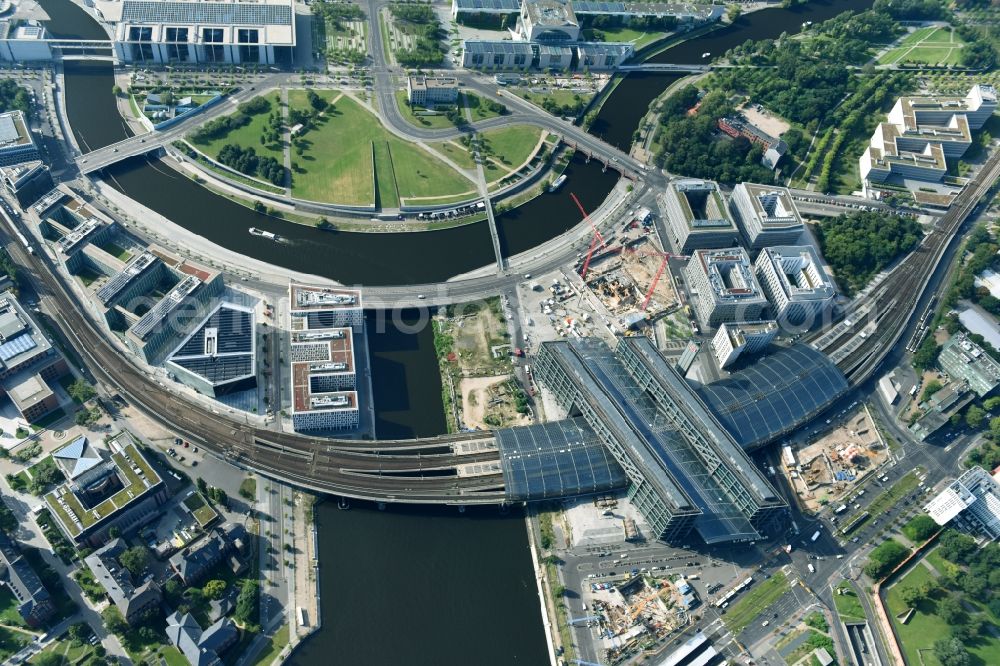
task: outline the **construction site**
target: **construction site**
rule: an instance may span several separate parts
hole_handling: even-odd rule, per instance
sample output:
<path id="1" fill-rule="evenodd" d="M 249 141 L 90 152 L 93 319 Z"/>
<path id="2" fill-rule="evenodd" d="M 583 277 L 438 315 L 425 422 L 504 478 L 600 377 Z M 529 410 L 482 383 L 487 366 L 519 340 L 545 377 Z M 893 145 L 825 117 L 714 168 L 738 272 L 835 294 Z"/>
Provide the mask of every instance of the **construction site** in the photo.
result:
<path id="1" fill-rule="evenodd" d="M 610 238 L 604 238 L 596 229 L 589 249 L 580 269 L 580 274 L 589 291 L 597 298 L 603 309 L 619 326 L 622 332 L 639 327 L 646 322 L 678 309 L 680 302 L 667 270 L 667 263 L 671 256 L 660 248 L 652 229 L 652 213 L 648 209 L 640 208 L 627 217 L 622 229 Z"/>
<path id="2" fill-rule="evenodd" d="M 809 512 L 816 512 L 827 504 L 841 504 L 856 488 L 861 479 L 887 461 L 889 452 L 881 438 L 866 406 L 862 405 L 846 416 L 841 423 L 810 443 L 800 446 L 789 444 L 782 447 L 782 471 L 795 491 L 802 509 Z"/>
<path id="3" fill-rule="evenodd" d="M 599 628 L 601 645 L 607 661 L 613 662 L 622 655 L 653 644 L 686 624 L 688 620 L 688 609 L 697 603 L 689 585 L 681 575 L 672 580 L 642 573 L 617 585 L 610 583 L 591 583 L 592 600 L 584 617 L 576 619 L 577 623 L 585 621 L 592 626 Z"/>

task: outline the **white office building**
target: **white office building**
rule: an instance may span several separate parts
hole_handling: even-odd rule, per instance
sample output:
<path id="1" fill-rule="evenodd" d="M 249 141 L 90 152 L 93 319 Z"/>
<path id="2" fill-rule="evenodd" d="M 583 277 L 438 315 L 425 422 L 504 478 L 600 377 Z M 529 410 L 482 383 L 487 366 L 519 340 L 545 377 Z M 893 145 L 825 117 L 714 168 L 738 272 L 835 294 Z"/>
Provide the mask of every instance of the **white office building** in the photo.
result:
<path id="1" fill-rule="evenodd" d="M 734 189 L 730 199 L 730 209 L 740 227 L 747 246 L 750 250 L 758 250 L 766 246 L 791 245 L 797 243 L 804 230 L 803 223 L 787 188 L 749 183 L 740 183 Z"/>
<path id="2" fill-rule="evenodd" d="M 771 343 L 778 333 L 778 324 L 774 321 L 765 321 L 726 323 L 722 324 L 711 342 L 713 352 L 720 366 L 724 368 L 732 364 L 744 353 L 753 354 L 764 350 Z"/>
<path id="3" fill-rule="evenodd" d="M 795 326 L 811 326 L 832 305 L 836 292 L 833 282 L 821 265 L 818 255 L 812 246 L 778 246 L 764 249 L 757 258 L 755 266 L 757 278 L 771 303 L 775 317 L 780 323 Z"/>
<path id="4" fill-rule="evenodd" d="M 953 523 L 967 530 L 994 540 L 1000 539 L 1000 482 L 981 467 L 973 467 L 965 472 L 928 503 L 924 508 L 930 517 L 941 527 Z"/>
<path id="5" fill-rule="evenodd" d="M 225 0 L 123 0 L 119 3 L 101 3 L 105 18 L 114 25 L 114 48 L 118 62 L 268 64 L 291 63 L 292 51 L 296 43 L 294 0 L 259 0 L 255 1 Z"/>
<path id="6" fill-rule="evenodd" d="M 755 276 L 751 261 L 745 250 L 738 247 L 725 249 L 696 250 L 685 269 L 685 275 L 695 300 L 695 308 L 702 325 L 713 327 L 729 322 L 760 320 L 768 303 Z"/>
<path id="7" fill-rule="evenodd" d="M 517 35 L 519 39 L 532 42 L 578 42 L 581 35 L 581 28 L 571 3 L 566 0 L 524 0 L 519 16 L 517 28 Z"/>
<path id="8" fill-rule="evenodd" d="M 739 233 L 717 184 L 711 181 L 691 179 L 683 179 L 669 183 L 661 198 L 661 204 L 665 211 L 667 232 L 676 253 L 687 254 L 696 249 L 726 248 L 738 245 Z"/>
<path id="9" fill-rule="evenodd" d="M 865 184 L 878 184 L 893 178 L 939 183 L 947 173 L 947 159 L 959 159 L 972 144 L 972 132 L 981 129 L 997 107 L 997 92 L 992 86 L 978 84 L 973 86 L 965 97 L 903 97 L 898 99 L 884 122 L 878 125 L 866 149 L 859 159 L 860 176 Z"/>
<path id="10" fill-rule="evenodd" d="M 456 103 L 458 99 L 458 80 L 453 77 L 440 77 L 410 76 L 407 80 L 407 88 L 408 102 L 412 105 L 428 107 L 433 107 L 439 105 L 451 105 Z"/>

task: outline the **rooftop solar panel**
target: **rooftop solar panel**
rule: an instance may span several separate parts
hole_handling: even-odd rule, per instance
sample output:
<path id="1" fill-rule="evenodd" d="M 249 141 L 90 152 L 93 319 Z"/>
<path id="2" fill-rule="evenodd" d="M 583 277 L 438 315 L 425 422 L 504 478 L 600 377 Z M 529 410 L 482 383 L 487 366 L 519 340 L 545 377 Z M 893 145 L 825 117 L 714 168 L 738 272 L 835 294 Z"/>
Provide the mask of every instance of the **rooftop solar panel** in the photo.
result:
<path id="1" fill-rule="evenodd" d="M 848 389 L 847 379 L 827 356 L 807 345 L 797 344 L 765 357 L 752 366 L 732 374 L 729 378 L 698 388 L 698 392 L 721 423 L 744 448 L 751 449 L 764 445 L 797 427 L 808 418 L 828 406 Z"/>
<path id="2" fill-rule="evenodd" d="M 125 0 L 122 12 L 121 23 L 144 23 L 201 24 L 228 25 L 291 25 L 292 14 L 290 5 L 257 4 L 234 2 L 181 2 L 142 0 Z"/>
<path id="3" fill-rule="evenodd" d="M 13 142 L 17 140 L 19 136 L 19 134 L 13 118 L 11 115 L 0 116 L 0 143 L 4 144 Z"/>
<path id="4" fill-rule="evenodd" d="M 22 334 L 0 345 L 0 360 L 6 362 L 20 354 L 35 348 L 37 344 L 32 335 L 28 334 Z"/>
<path id="5" fill-rule="evenodd" d="M 459 11 L 505 11 L 513 13 L 520 11 L 521 5 L 520 0 L 454 0 Z"/>

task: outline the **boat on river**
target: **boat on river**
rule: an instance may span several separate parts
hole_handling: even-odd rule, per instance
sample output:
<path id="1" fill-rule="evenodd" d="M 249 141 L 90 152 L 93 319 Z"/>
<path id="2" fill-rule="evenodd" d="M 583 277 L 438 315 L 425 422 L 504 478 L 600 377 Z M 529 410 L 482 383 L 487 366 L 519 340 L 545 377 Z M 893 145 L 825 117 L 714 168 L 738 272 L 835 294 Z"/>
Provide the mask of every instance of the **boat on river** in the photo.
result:
<path id="1" fill-rule="evenodd" d="M 559 176 L 556 180 L 549 185 L 548 190 L 549 193 L 556 192 L 564 184 L 567 179 L 567 175 L 564 174 Z"/>
<path id="2" fill-rule="evenodd" d="M 248 231 L 251 235 L 260 237 L 277 242 L 279 242 L 283 239 L 278 235 L 264 230 L 259 229 L 255 227 L 250 227 Z"/>

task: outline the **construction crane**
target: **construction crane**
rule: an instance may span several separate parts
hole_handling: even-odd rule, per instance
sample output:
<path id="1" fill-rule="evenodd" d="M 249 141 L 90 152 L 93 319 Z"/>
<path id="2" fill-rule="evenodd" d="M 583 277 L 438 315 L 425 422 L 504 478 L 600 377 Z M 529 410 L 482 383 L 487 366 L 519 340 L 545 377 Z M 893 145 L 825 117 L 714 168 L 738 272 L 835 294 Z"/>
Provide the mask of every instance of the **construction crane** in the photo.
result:
<path id="1" fill-rule="evenodd" d="M 643 254 L 649 256 L 657 256 L 661 257 L 661 262 L 645 295 L 641 308 L 645 312 L 650 302 L 655 289 L 666 268 L 669 258 L 684 259 L 688 259 L 689 255 L 679 255 L 666 252 L 662 252 L 651 250 L 631 250 L 623 247 L 622 252 L 630 252 L 636 254 Z"/>
<path id="2" fill-rule="evenodd" d="M 632 624 L 650 602 L 658 597 L 661 591 L 656 591 L 651 594 L 639 602 L 631 613 L 629 619 L 629 625 Z"/>
<path id="3" fill-rule="evenodd" d="M 606 243 L 599 230 L 579 201 L 575 194 L 571 192 L 570 195 L 583 216 L 591 225 L 594 232 L 594 236 L 592 240 L 585 260 L 581 270 L 581 276 L 585 281 L 590 261 L 599 241 L 602 246 Z"/>

